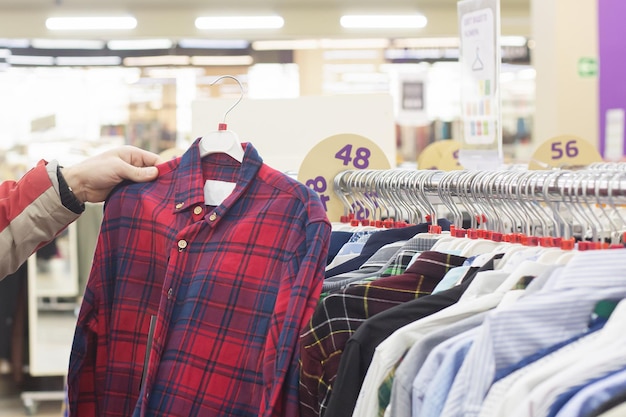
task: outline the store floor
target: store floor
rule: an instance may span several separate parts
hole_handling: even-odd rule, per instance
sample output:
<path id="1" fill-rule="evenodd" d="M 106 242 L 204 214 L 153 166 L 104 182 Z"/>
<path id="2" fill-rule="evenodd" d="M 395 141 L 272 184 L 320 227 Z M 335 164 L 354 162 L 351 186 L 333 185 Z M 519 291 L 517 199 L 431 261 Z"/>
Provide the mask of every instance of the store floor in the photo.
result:
<path id="1" fill-rule="evenodd" d="M 0 417 L 20 417 L 29 416 L 29 414 L 27 413 L 20 397 L 18 395 L 7 398 L 0 398 Z M 60 417 L 62 414 L 61 409 L 62 403 L 58 401 L 45 401 L 38 404 L 37 410 L 34 416 L 39 417 Z"/>
<path id="2" fill-rule="evenodd" d="M 63 387 L 63 378 L 31 378 L 27 377 L 21 388 L 16 387 L 9 375 L 0 375 L 0 417 L 22 417 L 32 415 L 38 417 L 60 417 L 62 414 L 62 401 L 57 400 L 51 401 L 39 401 L 34 414 L 29 414 L 24 405 L 21 396 L 22 391 L 34 392 L 49 391 L 59 392 Z"/>

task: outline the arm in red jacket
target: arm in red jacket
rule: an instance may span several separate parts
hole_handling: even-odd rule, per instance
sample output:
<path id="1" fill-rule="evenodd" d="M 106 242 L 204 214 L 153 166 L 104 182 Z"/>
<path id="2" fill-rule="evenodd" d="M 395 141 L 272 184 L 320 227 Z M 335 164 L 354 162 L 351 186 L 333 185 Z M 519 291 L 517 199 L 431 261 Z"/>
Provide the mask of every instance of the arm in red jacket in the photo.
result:
<path id="1" fill-rule="evenodd" d="M 41 245 L 49 241 L 80 215 L 64 207 L 61 201 L 57 176 L 57 161 L 52 161 L 48 164 L 41 160 L 38 165 L 27 173 L 18 181 L 5 181 L 0 184 L 0 279 L 13 272 Z"/>

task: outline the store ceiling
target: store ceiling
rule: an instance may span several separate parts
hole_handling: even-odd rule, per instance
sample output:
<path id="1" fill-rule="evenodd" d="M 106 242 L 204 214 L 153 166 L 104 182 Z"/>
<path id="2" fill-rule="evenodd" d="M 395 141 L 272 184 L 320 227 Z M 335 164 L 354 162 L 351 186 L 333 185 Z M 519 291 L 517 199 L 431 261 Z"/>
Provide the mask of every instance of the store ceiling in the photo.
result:
<path id="1" fill-rule="evenodd" d="M 456 0 L 266 0 L 262 1 L 256 0 L 0 0 L 0 36 L 7 38 L 73 38 L 77 39 L 92 38 L 143 38 L 147 37 L 237 39 L 257 40 L 263 39 L 334 38 L 383 37 L 391 38 L 457 36 Z M 138 19 L 137 29 L 123 33 L 51 32 L 45 28 L 45 18 L 53 16 L 78 15 L 87 13 L 96 14 L 131 13 Z M 195 28 L 194 19 L 201 15 L 237 14 L 280 13 L 285 19 L 285 25 L 281 30 L 267 31 L 250 31 L 239 33 L 228 31 L 203 32 Z M 341 28 L 338 21 L 343 13 L 402 13 L 419 12 L 429 18 L 427 28 L 416 30 L 348 30 Z M 501 0 L 502 22 L 502 34 L 530 36 L 530 0 Z"/>
<path id="2" fill-rule="evenodd" d="M 0 8 L 47 7 L 51 6 L 58 7 L 96 7 L 100 8 L 127 7 L 131 8 L 140 7 L 152 8 L 157 7 L 171 7 L 173 3 L 182 8 L 200 8 L 209 7 L 213 8 L 232 9 L 243 7 L 259 8 L 259 0 L 230 0 L 226 3 L 222 0 L 139 0 L 4 0 L 0 0 Z M 458 0 L 336 0 L 264 0 L 262 8 L 304 6 L 327 7 L 344 7 L 349 6 L 375 8 L 404 7 L 410 8 L 449 7 L 455 7 Z M 502 0 L 502 8 L 514 5 L 521 6 L 528 5 L 530 0 Z"/>

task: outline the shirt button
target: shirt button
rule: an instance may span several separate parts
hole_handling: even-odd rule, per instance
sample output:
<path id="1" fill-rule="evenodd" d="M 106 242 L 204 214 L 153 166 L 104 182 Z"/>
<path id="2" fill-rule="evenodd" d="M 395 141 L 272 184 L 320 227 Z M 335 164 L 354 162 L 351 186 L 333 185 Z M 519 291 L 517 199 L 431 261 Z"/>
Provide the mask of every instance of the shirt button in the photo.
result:
<path id="1" fill-rule="evenodd" d="M 170 287 L 167 293 L 168 299 L 169 300 L 171 300 L 173 296 L 173 289 L 171 288 Z"/>
<path id="2" fill-rule="evenodd" d="M 181 251 L 187 247 L 187 241 L 182 239 L 178 241 L 178 246 Z"/>
<path id="3" fill-rule="evenodd" d="M 176 210 L 177 209 L 181 209 L 184 205 L 184 203 L 182 202 L 175 205 Z"/>
<path id="4" fill-rule="evenodd" d="M 196 206 L 193 211 L 195 215 L 200 215 L 203 211 L 202 207 L 198 206 Z"/>
<path id="5" fill-rule="evenodd" d="M 217 218 L 217 217 L 216 213 L 212 213 L 209 217 L 210 222 L 211 221 L 215 221 Z"/>

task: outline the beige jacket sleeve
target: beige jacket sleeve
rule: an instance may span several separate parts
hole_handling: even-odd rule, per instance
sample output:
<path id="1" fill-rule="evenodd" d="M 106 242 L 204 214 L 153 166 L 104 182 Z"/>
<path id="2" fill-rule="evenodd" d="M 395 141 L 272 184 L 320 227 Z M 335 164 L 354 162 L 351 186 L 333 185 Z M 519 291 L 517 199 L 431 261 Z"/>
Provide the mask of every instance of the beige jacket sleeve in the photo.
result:
<path id="1" fill-rule="evenodd" d="M 16 271 L 21 264 L 39 247 L 49 241 L 79 216 L 62 205 L 59 193 L 59 186 L 56 174 L 58 163 L 54 161 L 46 162 L 41 160 L 38 165 L 27 173 L 18 181 L 5 181 L 0 184 L 0 279 Z"/>

